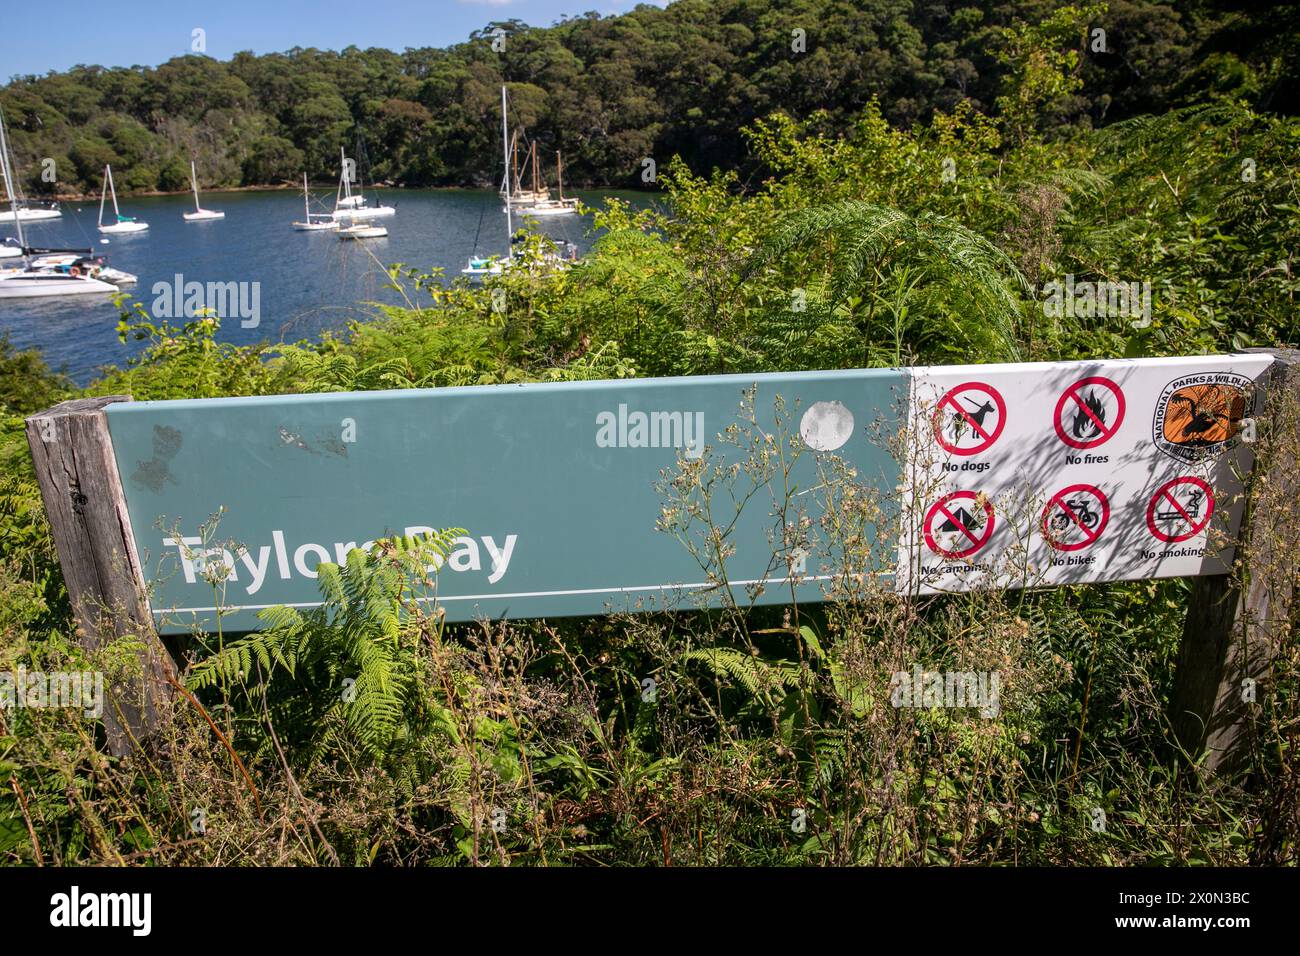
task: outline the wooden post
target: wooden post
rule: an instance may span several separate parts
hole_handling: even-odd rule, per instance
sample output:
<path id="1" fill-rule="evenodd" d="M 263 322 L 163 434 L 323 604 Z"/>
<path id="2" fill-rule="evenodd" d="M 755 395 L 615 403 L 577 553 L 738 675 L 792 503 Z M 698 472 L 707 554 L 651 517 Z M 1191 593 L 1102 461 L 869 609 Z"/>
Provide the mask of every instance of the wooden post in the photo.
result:
<path id="1" fill-rule="evenodd" d="M 1232 771 L 1249 753 L 1252 708 L 1265 692 L 1273 658 L 1291 631 L 1289 618 L 1300 550 L 1300 350 L 1251 350 L 1274 355 L 1275 363 L 1255 406 L 1256 462 L 1246 486 L 1247 502 L 1235 565 L 1230 575 L 1197 578 L 1192 587 L 1170 703 L 1170 719 L 1180 746 L 1195 759 L 1204 754 L 1206 772 Z"/>
<path id="2" fill-rule="evenodd" d="M 103 715 L 110 751 L 120 756 L 158 727 L 162 715 L 159 705 L 172 696 L 168 679 L 176 676 L 175 663 L 155 631 L 104 410 L 109 403 L 131 401 L 130 396 L 109 396 L 66 402 L 26 419 L 26 432 L 43 501 L 84 649 L 95 651 L 124 635 L 134 635 L 142 644 L 139 673 L 133 679 L 108 683 Z"/>

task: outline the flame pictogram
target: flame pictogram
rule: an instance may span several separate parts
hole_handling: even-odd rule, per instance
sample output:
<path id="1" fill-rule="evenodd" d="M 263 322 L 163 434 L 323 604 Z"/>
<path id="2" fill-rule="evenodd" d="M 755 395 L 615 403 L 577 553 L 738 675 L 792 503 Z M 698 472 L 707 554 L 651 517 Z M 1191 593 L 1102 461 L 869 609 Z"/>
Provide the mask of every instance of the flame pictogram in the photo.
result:
<path id="1" fill-rule="evenodd" d="M 1084 401 L 1087 411 L 1083 407 L 1078 408 L 1073 417 L 1071 430 L 1075 438 L 1082 440 L 1090 439 L 1099 436 L 1102 432 L 1099 423 L 1105 424 L 1107 414 L 1105 403 L 1097 397 L 1094 390 L 1090 389 Z M 1095 418 L 1088 415 L 1090 411 Z"/>

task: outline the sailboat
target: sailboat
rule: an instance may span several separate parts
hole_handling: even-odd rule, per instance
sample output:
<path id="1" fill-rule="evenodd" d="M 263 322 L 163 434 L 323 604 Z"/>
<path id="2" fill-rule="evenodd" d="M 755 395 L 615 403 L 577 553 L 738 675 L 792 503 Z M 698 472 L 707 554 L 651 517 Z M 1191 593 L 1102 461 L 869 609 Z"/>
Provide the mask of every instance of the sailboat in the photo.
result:
<path id="1" fill-rule="evenodd" d="M 310 193 L 309 195 L 307 174 L 304 170 L 303 176 L 304 190 L 304 220 L 292 222 L 293 228 L 298 231 L 337 231 L 340 224 L 330 213 L 311 213 L 310 208 Z"/>
<path id="2" fill-rule="evenodd" d="M 518 146 L 519 132 L 517 128 L 511 136 L 509 151 L 509 161 L 507 174 L 510 178 L 500 194 L 514 207 L 528 206 L 550 197 L 546 190 L 537 188 L 536 165 L 536 143 L 530 143 L 525 165 L 534 168 L 533 189 L 524 189 L 518 166 Z M 509 183 L 513 183 L 513 189 L 509 188 Z"/>
<path id="3" fill-rule="evenodd" d="M 339 186 L 336 195 L 336 204 L 332 217 L 337 220 L 351 219 L 358 220 L 381 218 L 395 215 L 396 211 L 394 207 L 382 205 L 372 207 L 367 205 L 361 190 L 359 175 L 357 193 L 352 192 L 345 151 L 341 146 L 341 173 Z"/>
<path id="4" fill-rule="evenodd" d="M 99 232 L 109 234 L 123 234 L 143 232 L 149 228 L 147 223 L 138 221 L 132 217 L 127 217 L 120 214 L 111 171 L 111 165 L 106 165 L 104 186 L 101 195 L 101 201 L 99 211 L 98 228 Z M 110 194 L 112 197 L 113 209 L 116 221 L 106 226 L 103 221 L 104 217 L 105 200 Z"/>
<path id="5" fill-rule="evenodd" d="M 27 249 L 22 217 L 14 217 L 22 263 L 22 267 L 0 271 L 0 299 L 100 293 L 115 294 L 118 286 L 97 277 L 103 263 L 102 257 L 80 257 L 65 265 L 37 267 L 33 265 L 31 258 L 32 250 Z M 21 209 L 21 200 L 5 130 L 3 114 L 0 112 L 0 175 L 4 180 L 11 208 Z"/>
<path id="6" fill-rule="evenodd" d="M 26 222 L 45 221 L 61 218 L 62 214 L 56 203 L 41 207 L 33 207 L 29 205 L 18 206 L 11 202 L 11 208 L 7 210 L 0 210 L 0 223 L 13 222 L 19 220 Z"/>
<path id="7" fill-rule="evenodd" d="M 572 215 L 578 213 L 578 201 L 575 197 L 566 199 L 563 195 L 562 180 L 562 162 L 560 153 L 557 149 L 557 178 L 559 186 L 559 199 L 552 198 L 546 188 L 537 189 L 537 167 L 536 156 L 533 157 L 534 181 L 533 194 L 540 194 L 542 198 L 536 199 L 529 203 L 515 206 L 517 210 L 527 215 L 545 217 L 549 216 Z"/>
<path id="8" fill-rule="evenodd" d="M 505 263 L 513 254 L 513 223 L 511 211 L 511 143 L 508 130 L 506 87 L 503 83 L 501 90 L 503 151 L 503 164 L 505 168 L 505 177 L 504 194 L 507 225 L 507 251 L 505 260 L 489 257 L 471 256 L 465 269 L 461 270 L 462 274 L 475 279 L 481 279 L 486 276 L 502 274 Z"/>
<path id="9" fill-rule="evenodd" d="M 191 180 L 195 203 L 195 211 L 191 213 L 183 213 L 183 219 L 188 222 L 209 221 L 223 219 L 225 215 L 224 212 L 203 209 L 200 204 L 195 165 L 192 159 L 191 164 Z"/>

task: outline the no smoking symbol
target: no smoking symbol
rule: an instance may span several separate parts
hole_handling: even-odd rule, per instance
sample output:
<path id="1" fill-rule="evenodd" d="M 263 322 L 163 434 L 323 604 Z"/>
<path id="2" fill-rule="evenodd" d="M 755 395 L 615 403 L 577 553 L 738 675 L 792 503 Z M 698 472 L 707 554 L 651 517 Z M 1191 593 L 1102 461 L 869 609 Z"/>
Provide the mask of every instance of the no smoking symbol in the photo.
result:
<path id="1" fill-rule="evenodd" d="M 1043 536 L 1052 548 L 1059 551 L 1075 551 L 1089 546 L 1100 537 L 1109 520 L 1110 506 L 1106 496 L 1095 486 L 1084 484 L 1074 484 L 1060 490 L 1049 500 L 1042 514 L 1040 525 Z"/>
<path id="2" fill-rule="evenodd" d="M 1149 530 L 1158 539 L 1167 543 L 1178 543 L 1196 536 L 1207 527 L 1214 510 L 1215 501 L 1212 490 L 1207 482 L 1192 476 L 1185 476 L 1173 479 L 1159 488 L 1148 506 L 1146 518 Z"/>
<path id="3" fill-rule="evenodd" d="M 965 456 L 977 454 L 991 447 L 1003 430 L 1006 416 L 1006 405 L 1000 393 L 990 385 L 980 382 L 966 382 L 951 389 L 938 401 L 932 421 L 935 438 L 942 447 L 953 454 Z"/>
<path id="4" fill-rule="evenodd" d="M 1057 402 L 1054 414 L 1055 428 L 1060 439 L 1071 447 L 1081 450 L 1093 448 L 1109 440 L 1119 428 L 1124 419 L 1126 404 L 1122 389 L 1115 382 L 1103 377 L 1087 377 L 1076 382 L 1066 389 Z"/>
<path id="5" fill-rule="evenodd" d="M 990 539 L 994 526 L 994 511 L 989 501 L 972 491 L 957 491 L 944 496 L 927 512 L 923 525 L 925 541 L 932 551 L 950 559 L 967 557 L 979 551 Z M 945 542 L 952 545 L 947 547 L 940 543 L 939 535 L 945 536 Z"/>

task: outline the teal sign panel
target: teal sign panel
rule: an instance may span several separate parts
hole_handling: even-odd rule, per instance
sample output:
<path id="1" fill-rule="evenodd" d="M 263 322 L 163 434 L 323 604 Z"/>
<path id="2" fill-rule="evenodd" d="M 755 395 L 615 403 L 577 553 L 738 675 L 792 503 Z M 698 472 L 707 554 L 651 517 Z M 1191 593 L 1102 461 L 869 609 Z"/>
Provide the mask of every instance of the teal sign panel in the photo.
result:
<path id="1" fill-rule="evenodd" d="M 281 604 L 310 608 L 320 602 L 316 565 L 344 561 L 349 550 L 385 537 L 455 527 L 467 530 L 438 572 L 438 599 L 450 619 L 554 617 L 719 604 L 720 596 L 686 545 L 656 527 L 666 503 L 658 484 L 682 462 L 702 461 L 712 468 L 740 463 L 745 451 L 723 440 L 730 425 L 747 425 L 741 406 L 751 392 L 758 430 L 775 435 L 779 395 L 787 438 L 802 442 L 789 489 L 816 517 L 818 467 L 831 453 L 857 469 L 856 481 L 894 493 L 901 471 L 879 439 L 900 427 L 908 396 L 908 375 L 897 369 L 452 388 L 117 404 L 106 412 L 139 555 L 161 632 L 216 629 L 255 629 L 259 610 Z M 823 586 L 812 565 L 790 582 L 773 507 L 788 490 L 761 486 L 741 511 L 732 533 L 727 575 L 739 603 L 772 603 L 821 599 Z M 730 496 L 720 489 L 714 520 L 729 523 L 735 512 Z M 225 564 L 225 580 L 214 586 L 210 570 Z M 737 491 L 754 487 L 741 476 Z"/>

